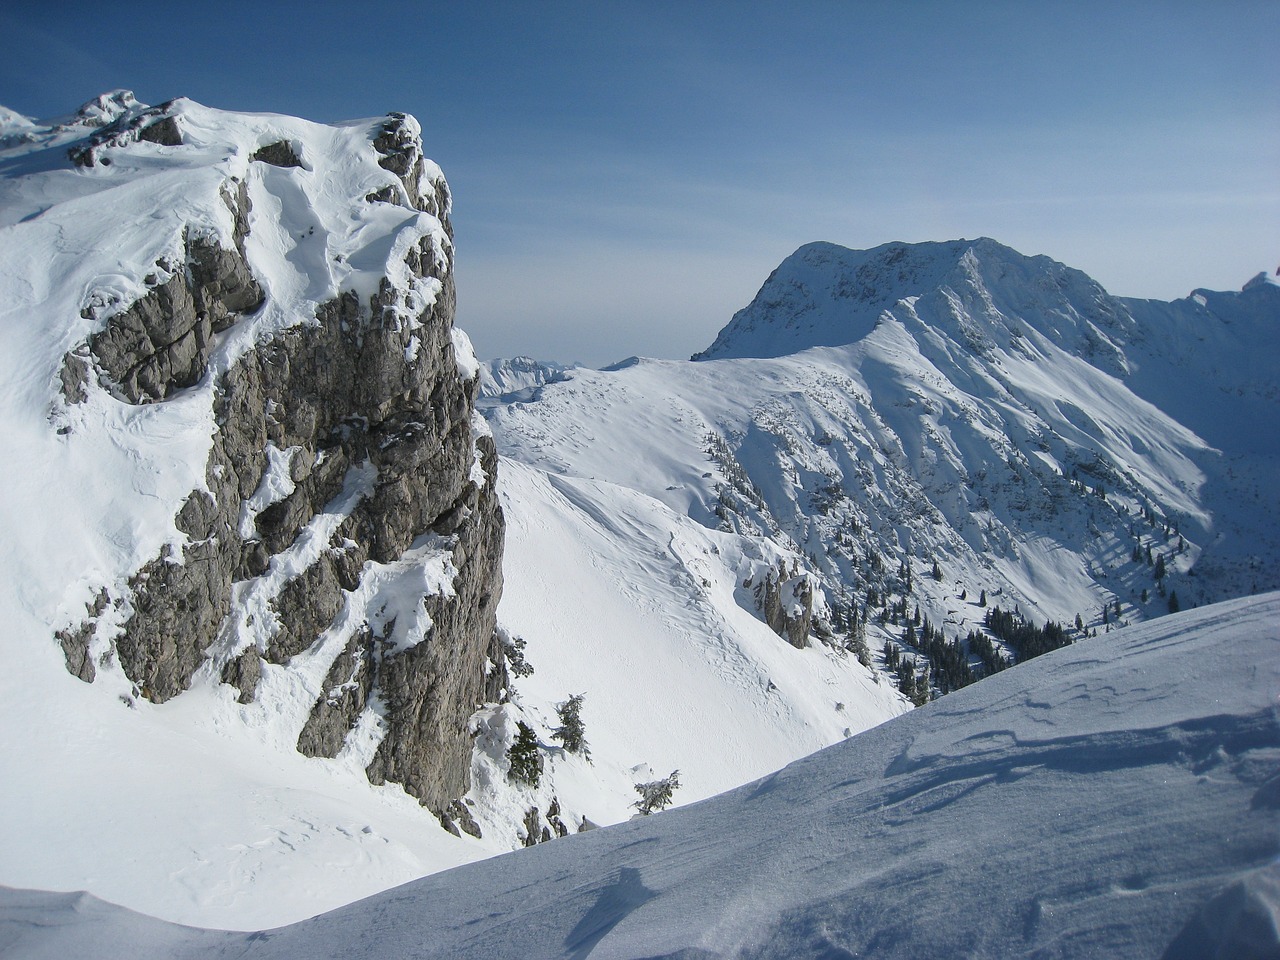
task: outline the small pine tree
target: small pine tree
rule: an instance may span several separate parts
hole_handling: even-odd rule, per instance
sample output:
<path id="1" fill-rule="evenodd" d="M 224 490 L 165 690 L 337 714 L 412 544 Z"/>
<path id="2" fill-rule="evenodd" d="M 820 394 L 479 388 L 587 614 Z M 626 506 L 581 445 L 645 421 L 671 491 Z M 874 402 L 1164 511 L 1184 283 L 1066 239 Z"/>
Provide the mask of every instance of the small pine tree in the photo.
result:
<path id="1" fill-rule="evenodd" d="M 564 702 L 557 705 L 557 711 L 561 725 L 552 733 L 552 737 L 561 741 L 568 752 L 580 755 L 589 760 L 590 754 L 585 737 L 584 725 L 580 715 L 581 708 L 585 694 L 573 694 Z"/>
<path id="2" fill-rule="evenodd" d="M 538 752 L 538 743 L 533 729 L 523 722 L 519 720 L 517 737 L 507 752 L 509 767 L 508 777 L 512 780 L 536 788 L 539 784 L 542 767 L 542 762 Z"/>
<path id="3" fill-rule="evenodd" d="M 986 592 L 984 587 L 980 593 L 979 602 L 979 606 L 985 608 L 987 605 L 987 597 Z"/>
<path id="4" fill-rule="evenodd" d="M 1078 612 L 1075 617 L 1075 625 L 1077 632 L 1082 632 L 1084 628 L 1082 617 Z"/>
<path id="5" fill-rule="evenodd" d="M 1149 600 L 1149 590 L 1144 587 L 1141 592 L 1141 602 L 1145 605 Z"/>
<path id="6" fill-rule="evenodd" d="M 1157 581 L 1161 581 L 1166 575 L 1166 564 L 1162 553 L 1156 558 L 1154 566 L 1154 576 Z"/>
<path id="7" fill-rule="evenodd" d="M 931 700 L 931 691 L 930 687 L 931 681 L 929 664 L 925 663 L 920 676 L 915 679 L 914 691 L 909 695 L 914 705 L 919 708 Z"/>
<path id="8" fill-rule="evenodd" d="M 941 582 L 943 578 L 942 571 L 936 559 L 933 563 L 931 574 L 935 581 Z"/>
<path id="9" fill-rule="evenodd" d="M 1180 604 L 1177 596 L 1176 589 L 1170 592 L 1168 599 L 1168 608 L 1170 613 L 1177 613 L 1180 609 Z"/>
<path id="10" fill-rule="evenodd" d="M 649 815 L 656 810 L 661 811 L 671 804 L 674 790 L 679 788 L 678 770 L 673 770 L 669 776 L 660 780 L 635 785 L 634 788 L 641 798 L 632 805 L 643 815 Z"/>
<path id="11" fill-rule="evenodd" d="M 504 639 L 503 648 L 508 663 L 510 674 L 520 679 L 534 674 L 534 667 L 525 660 L 524 652 L 527 641 L 518 637 L 513 637 L 509 639 Z"/>

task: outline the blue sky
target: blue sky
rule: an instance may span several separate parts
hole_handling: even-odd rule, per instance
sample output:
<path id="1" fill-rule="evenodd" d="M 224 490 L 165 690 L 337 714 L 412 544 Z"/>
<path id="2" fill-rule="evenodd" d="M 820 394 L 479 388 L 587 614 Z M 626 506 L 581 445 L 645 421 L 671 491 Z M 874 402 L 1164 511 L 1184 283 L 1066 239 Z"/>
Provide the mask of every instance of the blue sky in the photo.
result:
<path id="1" fill-rule="evenodd" d="M 298 4 L 258 2 L 112 4 L 104 2 L 0 7 L 0 103 L 34 117 L 62 115 L 103 90 L 127 86 L 151 104 L 182 95 L 216 107 L 289 113 L 327 122 L 403 110 L 422 120 L 426 152 L 443 166 L 455 196 L 460 322 L 484 357 L 518 355 L 600 364 L 635 354 L 681 358 L 707 345 L 780 260 L 806 241 L 826 240 L 850 246 L 989 235 L 1028 254 L 1046 254 L 1091 274 L 1114 294 L 1173 299 L 1198 286 L 1231 290 L 1280 259 L 1280 3 L 927 2 Z"/>

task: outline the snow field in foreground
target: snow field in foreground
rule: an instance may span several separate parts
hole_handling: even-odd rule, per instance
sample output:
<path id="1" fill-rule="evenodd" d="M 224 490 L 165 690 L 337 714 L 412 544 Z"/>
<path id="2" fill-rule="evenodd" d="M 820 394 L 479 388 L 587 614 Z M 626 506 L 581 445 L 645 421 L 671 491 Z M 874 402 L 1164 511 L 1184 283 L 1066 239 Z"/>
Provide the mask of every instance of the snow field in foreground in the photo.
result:
<path id="1" fill-rule="evenodd" d="M 102 958 L 129 956 L 142 943 L 156 956 L 266 958 L 354 957 L 542 958 L 943 956 L 1268 957 L 1280 950 L 1280 872 L 1277 868 L 1280 748 L 1280 595 L 1272 594 L 1181 614 L 1058 650 L 802 760 L 764 779 L 699 804 L 439 874 L 294 926 L 254 935 L 183 930 L 82 898 L 5 891 L 0 936 L 14 958 L 62 957 L 90 944 Z"/>

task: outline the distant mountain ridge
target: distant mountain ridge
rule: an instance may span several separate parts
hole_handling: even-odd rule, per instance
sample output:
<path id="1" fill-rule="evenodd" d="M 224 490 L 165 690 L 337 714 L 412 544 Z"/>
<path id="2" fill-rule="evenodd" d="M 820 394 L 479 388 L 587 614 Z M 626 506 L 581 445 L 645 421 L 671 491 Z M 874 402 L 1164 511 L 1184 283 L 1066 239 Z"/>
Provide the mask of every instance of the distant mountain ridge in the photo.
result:
<path id="1" fill-rule="evenodd" d="M 1210 565 L 1230 567 L 1234 584 L 1215 596 L 1231 595 L 1261 587 L 1248 568 L 1265 566 L 1259 558 L 1277 553 L 1274 525 L 1261 515 L 1272 502 L 1264 491 L 1280 488 L 1280 433 L 1264 428 L 1280 411 L 1280 284 L 1263 272 L 1235 292 L 1196 291 L 1174 302 L 1113 297 L 1085 274 L 1044 256 L 1027 257 L 992 239 L 889 245 L 851 251 L 827 242 L 803 245 L 774 271 L 748 306 L 739 311 L 697 360 L 785 356 L 811 347 L 849 345 L 867 340 L 881 323 L 898 322 L 918 342 L 922 354 L 963 392 L 974 375 L 986 378 L 997 354 L 1043 361 L 1054 348 L 1113 378 L 1134 394 L 1195 432 L 1214 452 L 1195 457 L 1204 484 L 1231 504 L 1203 534 L 1214 547 Z M 1044 398 L 1069 420 L 1090 405 Z M 1064 369 L 1060 380 L 1065 395 L 1074 376 Z M 1191 506 L 1168 503 L 1174 511 Z"/>
<path id="2" fill-rule="evenodd" d="M 981 354 L 1014 331 L 1002 318 L 1034 313 L 1045 320 L 1099 322 L 1109 327 L 1116 323 L 1116 310 L 1104 310 L 1087 317 L 1082 310 L 1106 304 L 1106 292 L 1083 274 L 1045 257 L 1028 258 L 989 238 L 941 242 L 890 243 L 866 250 L 851 250 L 825 241 L 803 245 L 775 269 L 748 306 L 738 311 L 709 348 L 692 357 L 696 360 L 789 355 L 814 346 L 838 346 L 856 342 L 870 333 L 884 314 L 908 299 L 935 324 L 953 334 L 962 318 L 977 321 L 959 330 L 959 339 Z"/>
<path id="3" fill-rule="evenodd" d="M 853 250 L 823 241 L 803 245 L 774 270 L 749 305 L 738 311 L 709 347 L 693 356 L 692 360 L 783 356 L 816 346 L 838 346 L 857 342 L 870 333 L 886 311 L 893 312 L 905 300 L 930 322 L 981 354 L 1018 336 L 1028 323 L 1063 349 L 1109 364 L 1111 373 L 1128 373 L 1120 355 L 1125 344 L 1141 334 L 1130 306 L 1158 303 L 1113 297 L 1087 275 L 1045 256 L 1026 256 L 994 240 L 984 239 L 913 243 L 892 242 L 864 250 Z M 1230 317 L 1252 309 L 1224 302 L 1245 295 L 1276 296 L 1280 293 L 1263 273 L 1245 285 L 1240 294 L 1217 294 L 1215 307 Z M 1207 306 L 1206 291 L 1194 291 L 1186 300 Z"/>
<path id="4" fill-rule="evenodd" d="M 992 669 L 966 637 L 990 633 L 987 616 L 997 607 L 1037 628 L 1053 620 L 1070 640 L 1195 605 L 1280 587 L 1280 528 L 1275 517 L 1280 435 L 1265 427 L 1280 418 L 1280 354 L 1266 348 L 1280 333 L 1280 286 L 1263 276 L 1236 293 L 1197 292 L 1175 303 L 1118 299 L 1078 270 L 983 239 L 847 250 L 829 243 L 806 244 L 774 270 L 755 298 L 693 362 L 632 359 L 600 371 L 577 369 L 516 402 L 495 404 L 486 411 L 504 455 L 555 477 L 580 478 L 640 493 L 705 526 L 767 540 L 799 555 L 828 606 L 814 615 L 812 641 L 867 649 L 871 667 L 896 670 L 902 690 L 945 690 Z M 996 637 L 996 651 L 1011 658 L 1017 651 Z"/>

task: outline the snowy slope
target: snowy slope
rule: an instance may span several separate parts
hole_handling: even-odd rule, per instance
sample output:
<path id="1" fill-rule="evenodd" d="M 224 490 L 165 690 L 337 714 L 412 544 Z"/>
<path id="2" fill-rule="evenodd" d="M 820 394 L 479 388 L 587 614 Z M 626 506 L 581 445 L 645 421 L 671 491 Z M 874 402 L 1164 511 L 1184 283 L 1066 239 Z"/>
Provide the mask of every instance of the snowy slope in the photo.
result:
<path id="1" fill-rule="evenodd" d="M 1263 426 L 1279 414 L 1280 287 L 1262 278 L 1235 294 L 1200 292 L 1174 304 L 1117 300 L 1084 275 L 1044 257 L 1025 257 L 991 240 L 883 246 L 867 252 L 811 243 L 784 262 L 696 364 L 634 360 L 607 371 L 572 370 L 569 380 L 489 413 L 504 453 L 548 471 L 605 480 L 644 492 L 702 523 L 765 535 L 803 552 L 836 607 L 865 607 L 870 591 L 918 606 L 934 625 L 961 636 L 981 621 L 980 593 L 1005 608 L 1103 631 L 1117 617 L 1127 623 L 1166 613 L 1171 591 L 1184 606 L 1275 587 L 1280 568 L 1280 530 L 1273 513 L 1279 435 Z M 1158 583 L 1147 551 L 1170 571 Z M 910 560 L 914 575 L 910 590 L 901 574 Z"/>
<path id="2" fill-rule="evenodd" d="M 517 357 L 508 359 L 496 359 L 482 365 L 480 369 L 481 385 L 481 396 L 487 399 L 514 398 L 520 395 L 532 395 L 537 388 L 549 382 L 556 382 L 564 379 L 566 367 L 553 362 L 538 361 L 528 357 Z"/>
<path id="3" fill-rule="evenodd" d="M 707 353 L 722 358 L 695 363 L 632 358 L 608 369 L 556 371 L 525 361 L 489 365 L 522 389 L 492 392 L 484 408 L 504 457 L 504 507 L 511 524 L 503 625 L 526 640 L 537 674 L 517 684 L 517 697 L 544 737 L 556 726 L 553 705 L 585 692 L 588 734 L 599 738 L 592 795 L 578 778 L 558 791 L 560 804 L 599 823 L 619 819 L 620 766 L 648 763 L 642 777 L 680 768 L 683 802 L 731 786 L 735 779 L 856 732 L 904 708 L 885 644 L 903 648 L 922 700 L 924 650 L 913 639 L 926 625 L 961 643 L 993 607 L 1020 612 L 1034 626 L 1053 619 L 1074 640 L 1168 613 L 1173 597 L 1186 607 L 1276 584 L 1280 554 L 1269 465 L 1276 434 L 1238 425 L 1275 419 L 1276 353 L 1248 347 L 1275 339 L 1280 288 L 1261 279 L 1239 294 L 1199 294 L 1175 305 L 1120 302 L 1078 271 L 983 240 L 846 251 L 828 244 L 808 245 L 783 264 Z M 796 651 L 765 628 L 752 590 L 725 590 L 743 553 L 799 565 L 823 591 L 808 648 Z M 988 672 L 972 648 L 961 655 L 973 677 Z M 935 693 L 957 685 L 933 664 Z M 866 642 L 865 667 L 853 654 L 860 634 Z M 739 585 L 759 574 L 738 570 Z"/>
<path id="4" fill-rule="evenodd" d="M 1280 597 L 1275 594 L 1178 615 L 1062 649 L 788 766 L 774 775 L 707 802 L 431 877 L 291 927 L 247 936 L 173 928 L 82 897 L 4 891 L 0 942 L 14 959 L 70 955 L 261 958 L 418 956 L 459 958 L 822 957 L 1273 957 L 1280 949 L 1280 894 L 1277 769 L 1280 760 Z"/>
<path id="5" fill-rule="evenodd" d="M 559 799 L 572 813 L 602 824 L 625 819 L 636 796 L 631 784 L 680 770 L 682 787 L 675 799 L 682 804 L 725 790 L 901 712 L 907 706 L 889 683 L 878 681 L 849 655 L 818 644 L 802 650 L 792 647 L 762 622 L 743 584 L 792 556 L 769 541 L 713 530 L 624 485 L 545 473 L 513 459 L 503 463 L 502 489 L 508 525 L 506 580 L 499 621 L 526 640 L 534 675 L 516 683 L 516 698 L 548 733 L 556 724 L 552 706 L 575 693 L 585 693 L 583 716 L 595 766 L 577 771 L 589 784 L 561 784 Z M 609 772 L 612 767 L 645 766 L 627 778 Z M 621 785 L 608 795 L 601 780 Z"/>

